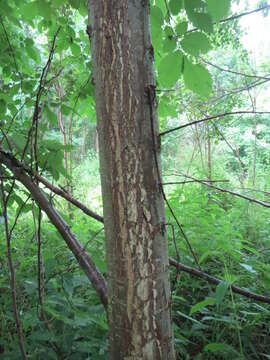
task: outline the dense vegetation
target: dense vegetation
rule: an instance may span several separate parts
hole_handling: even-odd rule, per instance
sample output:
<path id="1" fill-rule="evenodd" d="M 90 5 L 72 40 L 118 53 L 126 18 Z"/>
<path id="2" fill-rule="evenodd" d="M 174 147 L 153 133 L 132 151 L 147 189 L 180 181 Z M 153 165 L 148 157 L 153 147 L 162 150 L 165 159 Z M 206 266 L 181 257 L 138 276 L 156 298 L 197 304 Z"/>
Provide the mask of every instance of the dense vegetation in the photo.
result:
<path id="1" fill-rule="evenodd" d="M 269 169 L 270 165 L 270 136 L 268 103 L 269 59 L 261 57 L 255 63 L 242 43 L 243 32 L 238 18 L 218 23 L 225 17 L 230 17 L 230 1 L 222 0 L 224 10 L 207 0 L 209 13 L 197 13 L 196 9 L 202 1 L 169 1 L 157 0 L 152 2 L 151 19 L 157 76 L 164 190 L 167 198 L 166 214 L 170 256 L 179 262 L 222 280 L 219 286 L 171 267 L 172 297 L 172 312 L 176 349 L 179 359 L 270 359 L 270 305 L 235 293 L 232 284 L 248 291 L 267 296 L 270 291 L 270 229 L 269 225 L 270 189 Z M 0 31 L 1 43 L 0 80 L 1 150 L 12 154 L 32 170 L 36 169 L 53 184 L 63 189 L 96 213 L 102 214 L 95 107 L 91 77 L 91 59 L 88 35 L 85 30 L 87 22 L 87 10 L 83 1 L 26 1 L 0 1 Z M 16 304 L 26 352 L 28 359 L 108 359 L 106 314 L 94 290 L 60 235 L 26 190 L 2 164 L 0 168 L 2 209 L 0 220 L 0 359 L 20 359 L 11 290 L 11 268 L 15 271 Z M 48 198 L 68 224 L 102 273 L 106 276 L 103 224 L 88 216 L 74 206 L 41 185 Z M 245 11 L 262 8 L 259 17 L 267 16 L 268 5 L 263 2 L 247 2 Z M 182 126 L 194 121 L 193 126 Z"/>

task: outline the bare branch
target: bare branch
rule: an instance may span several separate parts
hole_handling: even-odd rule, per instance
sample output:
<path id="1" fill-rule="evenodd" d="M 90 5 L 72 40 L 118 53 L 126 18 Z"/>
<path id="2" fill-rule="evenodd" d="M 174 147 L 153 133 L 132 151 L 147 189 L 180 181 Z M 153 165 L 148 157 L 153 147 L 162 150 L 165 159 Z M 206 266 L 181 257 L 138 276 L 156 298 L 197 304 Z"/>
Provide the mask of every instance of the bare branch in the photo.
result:
<path id="1" fill-rule="evenodd" d="M 227 189 L 223 189 L 210 184 L 210 183 L 196 179 L 194 177 L 184 174 L 182 174 L 184 177 L 189 178 L 203 185 L 207 186 L 224 193 L 228 193 L 237 197 L 239 197 L 246 200 L 250 202 L 253 202 L 267 208 L 270 208 L 270 203 L 267 203 L 257 199 L 251 198 L 245 195 L 240 194 Z"/>
<path id="2" fill-rule="evenodd" d="M 193 276 L 201 278 L 205 280 L 210 283 L 217 285 L 225 281 L 223 281 L 208 274 L 204 272 L 185 265 L 176 261 L 175 259 L 170 258 L 169 261 L 170 265 L 173 266 L 177 269 L 188 273 Z M 234 285 L 230 285 L 230 287 L 233 292 L 246 297 L 248 298 L 256 301 L 270 304 L 270 298 L 266 296 L 260 295 L 243 289 Z"/>
<path id="3" fill-rule="evenodd" d="M 200 56 L 201 61 L 205 62 L 204 63 L 209 65 L 223 72 L 231 73 L 232 74 L 237 75 L 248 78 L 253 78 L 263 80 L 270 80 L 270 78 L 267 76 L 262 76 L 247 74 L 230 70 L 229 69 L 225 69 L 217 65 L 212 63 L 213 62 L 208 61 L 201 57 Z"/>
<path id="4" fill-rule="evenodd" d="M 97 268 L 90 256 L 83 251 L 83 247 L 73 233 L 68 225 L 50 203 L 46 196 L 32 180 L 30 176 L 26 175 L 25 171 L 18 161 L 13 158 L 2 150 L 0 152 L 0 162 L 2 163 L 13 173 L 17 180 L 23 184 L 31 194 L 33 198 L 40 207 L 46 214 L 52 223 L 57 229 L 63 238 L 87 276 L 91 282 L 105 308 L 107 308 L 107 286 L 104 278 Z"/>
<path id="5" fill-rule="evenodd" d="M 261 111 L 257 112 L 251 111 L 238 111 L 236 112 L 228 112 L 215 115 L 211 116 L 198 120 L 193 121 L 165 131 L 160 133 L 159 135 L 160 137 L 166 135 L 170 133 L 184 128 L 190 126 L 214 119 L 221 118 L 228 116 L 244 114 L 255 114 L 253 113 L 260 114 L 270 114 L 270 112 L 266 111 Z"/>

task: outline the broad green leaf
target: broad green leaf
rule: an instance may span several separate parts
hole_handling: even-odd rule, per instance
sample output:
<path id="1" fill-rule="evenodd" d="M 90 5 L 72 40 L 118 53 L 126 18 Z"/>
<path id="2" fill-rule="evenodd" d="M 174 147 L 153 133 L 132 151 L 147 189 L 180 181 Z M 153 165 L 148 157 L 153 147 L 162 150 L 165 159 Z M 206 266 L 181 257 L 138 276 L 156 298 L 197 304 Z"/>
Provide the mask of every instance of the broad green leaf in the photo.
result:
<path id="1" fill-rule="evenodd" d="M 82 0 L 69 0 L 69 2 L 73 8 L 78 9 L 79 9 L 81 1 Z"/>
<path id="2" fill-rule="evenodd" d="M 198 56 L 198 55 L 206 53 L 211 49 L 211 45 L 206 35 L 202 33 L 198 32 L 193 32 L 195 33 L 190 33 L 186 34 L 184 38 L 181 42 L 181 45 L 184 50 L 188 53 L 194 56 Z"/>
<path id="3" fill-rule="evenodd" d="M 174 85 L 179 79 L 181 75 L 182 71 L 183 55 L 180 51 L 176 51 L 165 56 L 161 61 L 158 68 L 158 72 L 159 76 L 158 78 L 161 84 L 166 87 L 170 87 Z"/>
<path id="4" fill-rule="evenodd" d="M 209 344 L 204 347 L 204 351 L 217 352 L 223 351 L 227 351 L 228 349 L 228 345 L 223 343 L 211 343 Z"/>
<path id="5" fill-rule="evenodd" d="M 51 16 L 53 12 L 50 6 L 50 3 L 44 0 L 39 0 L 38 3 L 39 15 L 43 17 L 44 19 L 49 20 L 50 20 Z"/>
<path id="6" fill-rule="evenodd" d="M 193 306 L 192 307 L 190 311 L 190 316 L 199 311 L 207 306 L 212 305 L 214 305 L 216 302 L 214 298 L 208 298 L 198 303 Z"/>
<path id="7" fill-rule="evenodd" d="M 6 103 L 2 98 L 0 101 L 0 114 L 3 114 L 1 115 L 5 114 L 6 110 L 6 106 L 7 108 Z"/>
<path id="8" fill-rule="evenodd" d="M 184 80 L 186 87 L 199 95 L 206 97 L 208 97 L 210 94 L 212 90 L 212 78 L 210 74 L 206 68 L 201 65 L 197 64 L 192 64 L 185 56 L 184 63 Z"/>
<path id="9" fill-rule="evenodd" d="M 219 305 L 220 305 L 224 298 L 226 294 L 227 290 L 229 286 L 230 285 L 226 282 L 222 282 L 217 286 L 215 294 L 216 304 Z"/>
<path id="10" fill-rule="evenodd" d="M 35 2 L 30 2 L 25 4 L 22 9 L 22 12 L 23 16 L 26 20 L 30 20 L 34 19 L 38 14 L 39 16 L 39 11 L 37 1 L 33 1 Z"/>
<path id="11" fill-rule="evenodd" d="M 163 14 L 161 10 L 158 6 L 154 6 L 152 7 L 151 8 L 151 23 L 152 31 L 156 28 L 160 30 L 161 32 L 161 26 L 163 25 L 164 19 Z"/>
<path id="12" fill-rule="evenodd" d="M 163 48 L 164 52 L 173 52 L 175 49 L 177 45 L 177 43 L 175 39 L 174 38 L 174 33 L 171 27 L 166 27 L 165 30 L 165 37 L 163 43 Z"/>
<path id="13" fill-rule="evenodd" d="M 164 0 L 155 0 L 155 5 L 159 7 L 161 10 L 164 16 L 165 16 L 167 12 L 166 5 Z"/>
<path id="14" fill-rule="evenodd" d="M 80 46 L 74 43 L 71 45 L 71 50 L 73 55 L 75 56 L 79 56 L 81 54 L 81 50 Z"/>
<path id="15" fill-rule="evenodd" d="M 154 48 L 158 48 L 162 37 L 162 26 L 164 22 L 164 19 L 162 11 L 158 6 L 152 6 L 151 9 L 150 15 L 151 25 L 151 29 L 153 44 Z"/>
<path id="16" fill-rule="evenodd" d="M 169 8 L 172 14 L 174 15 L 178 15 L 180 11 L 183 7 L 183 0 L 170 0 L 169 4 Z"/>
<path id="17" fill-rule="evenodd" d="M 212 17 L 215 21 L 218 21 L 224 18 L 228 15 L 230 8 L 230 0 L 223 0 L 219 1 L 215 0 L 206 0 L 208 10 Z"/>
<path id="18" fill-rule="evenodd" d="M 178 36 L 183 36 L 185 32 L 186 32 L 188 27 L 188 23 L 186 21 L 182 21 L 176 25 L 175 30 Z"/>
<path id="19" fill-rule="evenodd" d="M 200 13 L 194 12 L 192 17 L 193 19 L 193 25 L 197 27 L 197 28 L 206 32 L 211 33 L 213 30 L 213 23 L 212 19 L 210 15 L 205 13 Z"/>

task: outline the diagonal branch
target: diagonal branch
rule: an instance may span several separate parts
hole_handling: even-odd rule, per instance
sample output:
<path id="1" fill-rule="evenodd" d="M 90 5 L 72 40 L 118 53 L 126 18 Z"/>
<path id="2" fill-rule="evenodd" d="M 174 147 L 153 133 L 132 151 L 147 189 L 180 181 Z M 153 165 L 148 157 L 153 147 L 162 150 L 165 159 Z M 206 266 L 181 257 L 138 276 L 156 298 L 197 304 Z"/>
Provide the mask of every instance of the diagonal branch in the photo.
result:
<path id="1" fill-rule="evenodd" d="M 38 205 L 46 214 L 52 223 L 57 229 L 70 249 L 92 284 L 105 308 L 107 308 L 107 286 L 104 278 L 97 268 L 90 256 L 84 252 L 83 247 L 72 232 L 68 225 L 50 203 L 46 196 L 32 180 L 30 176 L 27 175 L 24 169 L 16 159 L 16 161 L 7 153 L 2 150 L 0 152 L 0 163 L 2 163 L 14 174 L 15 178 L 23 184 L 31 194 L 31 195 Z"/>
<path id="2" fill-rule="evenodd" d="M 220 188 L 209 183 L 198 179 L 196 179 L 193 177 L 185 174 L 181 174 L 185 177 L 193 180 L 201 184 L 209 187 L 224 193 L 228 193 L 237 197 L 239 197 L 248 201 L 251 202 L 255 203 L 267 208 L 270 208 L 270 203 L 265 202 L 254 198 L 251 198 L 245 195 L 243 195 L 227 189 Z"/>
<path id="3" fill-rule="evenodd" d="M 205 280 L 210 283 L 217 285 L 223 282 L 223 281 L 204 272 L 185 265 L 176 261 L 175 259 L 170 258 L 169 260 L 169 264 L 177 269 L 185 272 L 188 273 L 193 276 L 201 278 Z M 233 292 L 246 297 L 248 298 L 256 301 L 270 304 L 270 298 L 266 296 L 260 295 L 246 290 L 241 288 L 234 285 L 230 285 L 230 287 Z"/>
<path id="4" fill-rule="evenodd" d="M 201 119 L 190 122 L 171 129 L 164 131 L 159 134 L 160 137 L 168 134 L 175 131 L 200 123 L 211 120 L 219 118 L 222 118 L 226 116 L 236 115 L 245 114 L 255 114 L 253 113 L 260 114 L 270 114 L 270 112 L 268 111 L 261 111 L 257 112 L 251 111 L 238 111 L 234 112 L 228 112 L 215 115 L 211 116 Z"/>

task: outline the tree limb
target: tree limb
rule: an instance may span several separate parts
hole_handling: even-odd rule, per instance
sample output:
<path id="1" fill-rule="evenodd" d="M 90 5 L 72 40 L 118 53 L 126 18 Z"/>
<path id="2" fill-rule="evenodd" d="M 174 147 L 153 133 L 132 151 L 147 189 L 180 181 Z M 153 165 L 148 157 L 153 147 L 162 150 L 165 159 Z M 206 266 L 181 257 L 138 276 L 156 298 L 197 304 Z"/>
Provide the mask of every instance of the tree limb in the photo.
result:
<path id="1" fill-rule="evenodd" d="M 228 112 L 215 115 L 211 116 L 201 119 L 190 122 L 171 129 L 164 131 L 159 134 L 160 137 L 189 126 L 190 126 L 207 121 L 219 118 L 222 118 L 226 116 L 236 115 L 245 114 L 255 114 L 253 113 L 260 114 L 270 114 L 270 112 L 268 111 L 261 111 L 257 112 L 251 111 L 238 111 L 236 112 Z"/>
<path id="2" fill-rule="evenodd" d="M 31 194 L 31 195 L 40 207 L 46 214 L 52 223 L 57 229 L 63 238 L 87 276 L 95 289 L 104 307 L 107 308 L 107 286 L 104 278 L 97 268 L 90 256 L 84 252 L 83 247 L 72 232 L 68 225 L 50 203 L 46 196 L 25 172 L 25 170 L 21 164 L 7 153 L 0 149 L 0 162 L 3 164 L 13 173 L 17 180 L 23 184 Z"/>
<path id="3" fill-rule="evenodd" d="M 205 280 L 210 283 L 217 285 L 223 282 L 223 281 L 208 274 L 204 272 L 185 265 L 176 261 L 175 259 L 170 258 L 169 261 L 170 265 L 173 266 L 177 269 L 188 273 L 193 276 L 201 278 Z M 256 301 L 270 304 L 270 298 L 266 296 L 260 295 L 241 288 L 234 285 L 230 285 L 230 287 L 233 292 L 248 298 Z"/>

